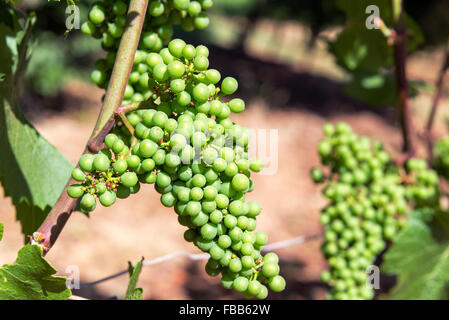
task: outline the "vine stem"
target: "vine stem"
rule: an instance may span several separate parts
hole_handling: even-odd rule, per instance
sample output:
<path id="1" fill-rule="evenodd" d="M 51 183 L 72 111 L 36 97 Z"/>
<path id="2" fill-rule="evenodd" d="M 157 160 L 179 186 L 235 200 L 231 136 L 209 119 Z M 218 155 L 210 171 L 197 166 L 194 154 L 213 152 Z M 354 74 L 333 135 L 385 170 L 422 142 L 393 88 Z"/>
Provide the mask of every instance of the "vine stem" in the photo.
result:
<path id="1" fill-rule="evenodd" d="M 135 53 L 137 49 L 145 18 L 148 4 L 148 0 L 131 0 L 127 16 L 127 23 L 118 51 L 111 77 L 102 108 L 101 109 L 95 127 L 83 153 L 96 153 L 102 148 L 105 136 L 110 132 L 115 123 L 115 111 L 119 110 L 133 65 Z M 52 209 L 43 223 L 33 235 L 31 239 L 31 244 L 37 244 L 43 247 L 44 256 L 51 249 L 71 215 L 77 204 L 80 199 L 73 199 L 68 196 L 66 191 L 68 186 L 75 182 L 71 179 L 66 186 L 60 197 L 55 205 Z"/>
<path id="2" fill-rule="evenodd" d="M 429 161 L 434 157 L 432 157 L 433 151 L 433 136 L 432 129 L 435 118 L 439 104 L 443 89 L 444 78 L 446 73 L 446 71 L 449 65 L 449 41 L 446 45 L 444 55 L 443 62 L 439 71 L 438 77 L 435 86 L 435 92 L 433 97 L 431 109 L 429 115 L 425 129 L 425 137 L 427 144 Z"/>
<path id="3" fill-rule="evenodd" d="M 435 85 L 435 91 L 432 102 L 431 108 L 424 132 L 424 138 L 427 144 L 428 158 L 429 162 L 432 162 L 433 158 L 433 152 L 434 136 L 432 130 L 435 118 L 439 104 L 443 89 L 444 79 L 447 70 L 449 66 L 449 40 L 448 40 L 445 47 L 443 60 Z M 443 9 L 446 25 L 446 31 L 449 31 L 449 0 L 442 1 L 444 11 Z"/>
<path id="4" fill-rule="evenodd" d="M 392 0 L 393 14 L 395 26 L 395 40 L 393 45 L 394 55 L 395 70 L 396 86 L 398 94 L 398 114 L 401 130 L 403 142 L 402 151 L 410 157 L 415 154 L 415 148 L 412 134 L 413 132 L 413 125 L 408 98 L 409 90 L 406 73 L 406 61 L 407 57 L 406 40 L 406 31 L 402 7 L 402 0 Z"/>

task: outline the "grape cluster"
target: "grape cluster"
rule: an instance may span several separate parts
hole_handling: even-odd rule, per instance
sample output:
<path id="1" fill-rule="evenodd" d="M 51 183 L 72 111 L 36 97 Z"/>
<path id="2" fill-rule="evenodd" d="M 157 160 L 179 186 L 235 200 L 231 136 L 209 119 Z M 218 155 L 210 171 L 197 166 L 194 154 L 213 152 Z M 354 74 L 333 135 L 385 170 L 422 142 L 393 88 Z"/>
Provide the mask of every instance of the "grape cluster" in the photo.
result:
<path id="1" fill-rule="evenodd" d="M 404 214 L 408 212 L 410 205 L 418 205 L 437 196 L 437 187 L 438 177 L 434 171 L 428 169 L 425 161 L 421 159 L 411 159 L 406 163 L 407 172 L 403 172 L 390 160 L 390 156 L 383 148 L 380 142 L 371 142 L 369 138 L 357 136 L 347 123 L 339 123 L 335 126 L 328 124 L 324 125 L 323 130 L 326 137 L 317 145 L 322 164 L 329 168 L 328 173 L 324 173 L 320 168 L 313 168 L 310 173 L 315 183 L 326 183 L 323 193 L 330 201 L 329 205 L 321 211 L 320 220 L 325 229 L 322 251 L 331 269 L 322 272 L 321 279 L 332 287 L 328 299 L 371 299 L 375 292 L 366 283 L 368 276 L 366 269 L 373 264 L 377 256 L 404 225 L 406 220 Z"/>
<path id="2" fill-rule="evenodd" d="M 82 210 L 89 212 L 95 209 L 97 198 L 103 206 L 111 206 L 117 198 L 126 198 L 140 189 L 140 184 L 154 184 L 156 191 L 161 194 L 160 201 L 165 207 L 174 207 L 179 223 L 187 228 L 184 234 L 185 240 L 192 243 L 201 250 L 211 255 L 205 267 L 207 273 L 212 276 L 221 275 L 221 283 L 226 288 L 232 288 L 248 297 L 266 298 L 269 288 L 277 293 L 285 289 L 285 280 L 279 273 L 279 259 L 275 253 L 260 254 L 268 236 L 263 232 L 256 232 L 256 219 L 262 209 L 257 201 L 246 201 L 246 194 L 254 189 L 251 172 L 259 172 L 264 166 L 259 158 L 249 158 L 248 149 L 250 130 L 232 122 L 229 117 L 231 113 L 241 113 L 245 108 L 245 102 L 239 98 L 221 100 L 224 96 L 234 94 L 239 86 L 237 80 L 231 77 L 222 78 L 219 71 L 209 68 L 209 50 L 203 45 L 195 47 L 178 38 L 169 42 L 166 48 L 148 50 L 143 48 L 137 51 L 123 104 L 135 103 L 136 108 L 120 120 L 105 138 L 105 148 L 95 155 L 87 154 L 80 159 L 79 168 L 73 169 L 72 176 L 77 182 L 68 188 L 69 197 L 81 198 L 80 205 Z M 140 44 L 145 42 L 146 36 L 144 32 Z M 184 2 L 174 0 L 173 4 Z M 105 71 L 105 79 L 110 75 Z M 202 1 L 202 5 L 210 2 Z"/>
<path id="3" fill-rule="evenodd" d="M 435 168 L 439 173 L 441 175 L 447 180 L 449 180 L 449 136 L 445 136 L 437 141 L 435 144 L 433 152 L 434 156 L 434 160 L 433 160 Z"/>

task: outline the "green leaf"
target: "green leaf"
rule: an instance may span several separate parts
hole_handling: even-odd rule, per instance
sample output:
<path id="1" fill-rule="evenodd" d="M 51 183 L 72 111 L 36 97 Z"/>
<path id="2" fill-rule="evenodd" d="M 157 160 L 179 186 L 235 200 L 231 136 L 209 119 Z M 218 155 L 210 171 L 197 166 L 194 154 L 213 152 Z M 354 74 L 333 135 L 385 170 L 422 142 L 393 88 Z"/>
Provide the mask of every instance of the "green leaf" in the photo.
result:
<path id="1" fill-rule="evenodd" d="M 71 296 L 71 292 L 66 286 L 66 277 L 52 276 L 57 272 L 42 256 L 42 247 L 35 245 L 26 245 L 18 252 L 18 256 L 14 264 L 4 265 L 0 268 L 0 300 L 64 300 Z"/>
<path id="2" fill-rule="evenodd" d="M 142 300 L 143 298 L 143 289 L 141 288 L 136 288 L 138 279 L 139 276 L 141 271 L 142 263 L 144 259 L 142 257 L 141 261 L 137 262 L 136 266 L 132 269 L 132 265 L 129 261 L 128 265 L 129 265 L 128 269 L 130 276 L 130 278 L 127 291 L 125 295 L 125 300 Z"/>
<path id="3" fill-rule="evenodd" d="M 0 23 L 0 58 L 2 62 L 0 66 L 0 72 L 5 75 L 5 81 L 0 82 L 0 150 L 2 150 L 0 160 L 0 180 L 6 196 L 10 196 L 16 208 L 16 219 L 20 221 L 25 236 L 34 232 L 44 219 L 50 209 L 56 202 L 69 179 L 73 165 L 53 146 L 43 137 L 34 128 L 25 118 L 18 106 L 23 77 L 31 55 L 31 50 L 28 45 L 32 28 L 36 20 L 35 16 L 31 15 L 26 21 L 24 29 L 17 27 L 13 29 Z"/>
<path id="4" fill-rule="evenodd" d="M 449 213 L 445 212 L 438 212 L 432 215 L 431 221 L 429 221 L 429 213 L 419 215 L 415 214 L 410 217 L 408 225 L 397 237 L 394 242 L 393 247 L 384 255 L 384 262 L 382 266 L 382 271 L 389 274 L 397 274 L 398 278 L 397 284 L 385 298 L 394 299 L 434 300 L 439 299 L 447 299 L 447 287 L 449 280 L 449 240 L 447 235 L 447 231 L 449 218 Z M 438 234 L 442 230 L 446 231 L 444 237 L 439 237 Z"/>
<path id="5" fill-rule="evenodd" d="M 4 227 L 3 223 L 0 223 L 0 242 L 2 239 L 3 235 Z"/>
<path id="6" fill-rule="evenodd" d="M 345 92 L 348 96 L 371 105 L 376 106 L 395 105 L 397 96 L 395 81 L 394 77 L 390 74 L 381 74 L 377 73 L 371 74 L 366 74 L 354 73 L 352 79 L 345 85 Z"/>
<path id="7" fill-rule="evenodd" d="M 377 72 L 381 67 L 391 67 L 393 60 L 392 47 L 388 45 L 387 40 L 380 30 L 373 29 L 371 30 L 367 29 L 364 25 L 354 24 L 349 25 L 338 35 L 337 39 L 329 44 L 329 50 L 335 57 L 338 65 L 350 72 L 355 71 L 369 73 Z"/>

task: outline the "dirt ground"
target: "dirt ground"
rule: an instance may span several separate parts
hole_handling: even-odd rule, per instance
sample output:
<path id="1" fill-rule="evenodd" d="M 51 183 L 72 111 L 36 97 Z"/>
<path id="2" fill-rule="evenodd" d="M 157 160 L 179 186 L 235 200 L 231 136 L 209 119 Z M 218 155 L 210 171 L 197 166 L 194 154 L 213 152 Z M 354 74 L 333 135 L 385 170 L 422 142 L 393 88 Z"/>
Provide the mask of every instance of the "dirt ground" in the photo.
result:
<path id="1" fill-rule="evenodd" d="M 284 66 L 249 57 L 246 61 L 238 61 L 232 64 L 240 66 L 258 62 L 252 70 L 253 74 L 275 70 L 279 88 L 286 87 L 289 95 L 280 107 L 265 97 L 253 98 L 251 88 L 243 92 L 249 100 L 247 111 L 233 117 L 238 123 L 253 128 L 277 129 L 279 134 L 278 169 L 275 174 L 266 176 L 254 175 L 255 189 L 248 198 L 260 201 L 264 211 L 258 218 L 258 229 L 267 232 L 270 242 L 285 240 L 304 235 L 313 235 L 321 233 L 318 217 L 320 210 L 325 204 L 319 188 L 312 183 L 309 177 L 309 170 L 319 162 L 315 147 L 322 137 L 321 128 L 325 122 L 347 121 L 357 133 L 384 141 L 388 150 L 395 152 L 399 149 L 401 139 L 393 121 L 385 119 L 392 111 L 369 108 L 343 97 L 341 84 L 310 72 L 306 65 L 297 64 L 288 74 L 283 73 Z M 183 227 L 178 224 L 176 214 L 159 203 L 159 197 L 152 186 L 145 186 L 139 193 L 126 200 L 119 200 L 113 207 L 106 209 L 99 206 L 89 219 L 81 213 L 73 214 L 60 238 L 47 257 L 62 276 L 69 266 L 78 266 L 82 283 L 94 281 L 126 269 L 128 261 L 136 262 L 143 256 L 148 260 L 181 250 L 193 253 L 200 253 L 197 249 L 183 240 Z M 94 125 L 102 92 L 90 85 L 74 82 L 65 88 L 65 111 L 50 111 L 33 121 L 39 131 L 67 157 L 75 163 L 81 153 Z M 205 262 L 178 258 L 143 269 L 138 285 L 144 289 L 144 299 L 232 299 L 240 296 L 221 288 L 218 278 L 208 277 L 203 270 Z M 287 289 L 281 294 L 272 294 L 271 299 L 323 299 L 327 288 L 319 282 L 319 275 L 326 265 L 320 254 L 320 239 L 275 251 L 281 257 L 281 270 L 287 281 Z M 12 263 L 23 242 L 19 224 L 14 221 L 14 208 L 8 198 L 0 198 L 0 216 L 5 225 L 4 239 L 0 244 L 0 262 Z M 93 286 L 86 286 L 73 293 L 88 298 L 123 298 L 127 284 L 127 275 Z M 428 81 L 434 80 L 442 57 L 437 53 L 432 53 L 431 58 L 418 56 L 411 59 L 410 75 L 419 79 L 424 69 Z M 413 101 L 417 126 L 422 124 L 430 102 L 430 95 L 423 94 Z M 231 52 L 222 52 L 216 61 L 234 59 Z M 244 71 L 239 75 L 246 80 Z"/>

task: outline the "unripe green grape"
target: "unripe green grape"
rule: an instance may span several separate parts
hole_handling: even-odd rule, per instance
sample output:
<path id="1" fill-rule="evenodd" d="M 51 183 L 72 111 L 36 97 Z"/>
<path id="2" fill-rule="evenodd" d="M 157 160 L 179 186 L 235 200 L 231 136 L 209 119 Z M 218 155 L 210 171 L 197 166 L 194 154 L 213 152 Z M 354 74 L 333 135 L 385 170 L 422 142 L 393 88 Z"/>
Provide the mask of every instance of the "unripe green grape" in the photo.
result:
<path id="1" fill-rule="evenodd" d="M 99 171 L 104 172 L 108 170 L 110 166 L 110 161 L 108 157 L 106 155 L 102 154 L 98 154 L 94 156 L 93 163 L 93 167 L 94 169 Z"/>
<path id="2" fill-rule="evenodd" d="M 215 200 L 216 196 L 217 196 L 217 191 L 215 187 L 211 186 L 206 186 L 204 189 L 204 198 L 208 200 Z"/>
<path id="3" fill-rule="evenodd" d="M 170 207 L 174 206 L 176 202 L 176 198 L 171 191 L 167 193 L 163 194 L 160 199 L 162 204 L 166 207 Z"/>
<path id="4" fill-rule="evenodd" d="M 250 160 L 250 169 L 255 172 L 259 172 L 263 169 L 264 165 L 262 161 L 258 158 L 254 158 Z"/>
<path id="5" fill-rule="evenodd" d="M 223 209 L 227 207 L 229 203 L 229 198 L 226 196 L 222 194 L 218 194 L 216 198 L 215 197 L 215 201 L 216 203 L 218 208 Z"/>
<path id="6" fill-rule="evenodd" d="M 271 252 L 269 253 L 267 253 L 264 257 L 264 263 L 273 263 L 277 264 L 279 262 L 279 258 L 276 253 Z"/>
<path id="7" fill-rule="evenodd" d="M 136 155 L 132 155 L 127 158 L 127 166 L 130 168 L 135 169 L 140 165 L 141 161 L 140 157 Z"/>
<path id="8" fill-rule="evenodd" d="M 206 28 L 207 28 L 210 23 L 210 19 L 209 18 L 206 14 L 202 13 L 201 13 L 194 17 L 193 20 L 194 25 L 198 30 L 202 30 Z"/>
<path id="9" fill-rule="evenodd" d="M 240 259 L 238 258 L 232 258 L 230 262 L 228 267 L 230 271 L 236 273 L 240 272 L 242 268 L 242 264 Z"/>
<path id="10" fill-rule="evenodd" d="M 201 4 L 203 10 L 207 10 L 211 8 L 213 5 L 213 0 L 199 0 Z"/>
<path id="11" fill-rule="evenodd" d="M 169 48 L 164 48 L 158 53 L 160 54 L 162 58 L 164 63 L 167 65 L 173 61 L 175 60 L 168 49 Z"/>
<path id="12" fill-rule="evenodd" d="M 217 260 L 218 260 L 222 259 L 225 254 L 224 250 L 217 245 L 215 244 L 210 248 L 209 253 L 212 259 Z"/>
<path id="13" fill-rule="evenodd" d="M 164 12 L 164 4 L 160 1 L 153 1 L 149 4 L 148 9 L 148 11 L 151 16 L 156 17 L 161 16 Z"/>
<path id="14" fill-rule="evenodd" d="M 106 207 L 108 207 L 114 204 L 116 200 L 116 193 L 111 191 L 106 191 L 100 195 L 99 200 L 102 205 Z"/>
<path id="15" fill-rule="evenodd" d="M 209 83 L 213 84 L 217 84 L 221 79 L 221 75 L 219 71 L 215 69 L 209 69 L 208 71 L 207 69 L 205 76 L 206 74 L 206 79 L 207 79 Z"/>
<path id="16" fill-rule="evenodd" d="M 238 98 L 235 98 L 231 100 L 228 105 L 229 105 L 230 110 L 235 113 L 239 113 L 244 111 L 245 107 L 245 103 L 242 99 Z"/>
<path id="17" fill-rule="evenodd" d="M 195 174 L 192 179 L 193 186 L 201 188 L 206 184 L 206 178 L 201 174 Z"/>
<path id="18" fill-rule="evenodd" d="M 83 196 L 84 194 L 84 187 L 81 185 L 73 184 L 69 186 L 67 190 L 68 195 L 72 198 L 79 198 Z"/>
<path id="19" fill-rule="evenodd" d="M 93 195 L 88 193 L 87 193 L 81 198 L 80 205 L 81 209 L 82 209 L 87 212 L 93 211 L 94 207 L 95 209 L 96 201 Z"/>
<path id="20" fill-rule="evenodd" d="M 239 191 L 244 191 L 248 189 L 249 187 L 249 179 L 243 174 L 237 173 L 232 179 L 232 186 L 234 190 Z"/>
<path id="21" fill-rule="evenodd" d="M 126 14 L 127 10 L 127 4 L 122 1 L 118 0 L 120 1 L 115 1 L 112 7 L 112 11 L 115 15 L 120 16 L 122 16 Z"/>
<path id="22" fill-rule="evenodd" d="M 185 89 L 185 81 L 181 79 L 174 79 L 176 80 L 172 80 L 170 84 L 170 88 L 173 92 L 178 94 L 184 91 Z"/>
<path id="23" fill-rule="evenodd" d="M 186 43 L 181 39 L 174 39 L 168 44 L 168 48 L 171 54 L 175 57 L 180 58 L 183 56 L 183 52 L 186 46 Z"/>
<path id="24" fill-rule="evenodd" d="M 156 65 L 153 69 L 153 76 L 156 80 L 161 81 L 165 81 L 169 76 L 167 69 L 167 66 L 164 64 L 163 63 Z"/>
<path id="25" fill-rule="evenodd" d="M 243 234 L 242 230 L 238 227 L 236 226 L 230 230 L 228 234 L 231 238 L 233 242 L 237 242 L 241 240 L 243 236 Z"/>
<path id="26" fill-rule="evenodd" d="M 173 2 L 174 8 L 181 11 L 182 10 L 187 10 L 190 4 L 190 0 L 173 0 Z"/>
<path id="27" fill-rule="evenodd" d="M 184 64 L 178 61 L 173 61 L 168 64 L 167 69 L 168 73 L 171 78 L 176 79 L 181 78 L 185 72 L 185 69 Z"/>
<path id="28" fill-rule="evenodd" d="M 238 88 L 238 83 L 236 79 L 232 77 L 227 77 L 225 78 L 224 78 L 221 85 L 221 89 L 223 93 L 229 95 L 235 93 Z"/>
<path id="29" fill-rule="evenodd" d="M 209 219 L 208 215 L 200 211 L 197 215 L 191 218 L 192 223 L 196 226 L 199 227 L 201 227 L 206 224 L 209 220 Z"/>
<path id="30" fill-rule="evenodd" d="M 91 21 L 87 21 L 83 23 L 81 27 L 81 32 L 86 35 L 93 35 L 95 33 L 96 29 L 95 25 Z"/>
<path id="31" fill-rule="evenodd" d="M 90 10 L 89 14 L 89 18 L 92 23 L 97 24 L 97 25 L 102 23 L 105 19 L 105 9 L 100 6 L 96 5 Z"/>
<path id="32" fill-rule="evenodd" d="M 196 51 L 195 47 L 189 44 L 185 46 L 182 51 L 182 56 L 188 60 L 192 60 L 196 55 Z"/>
<path id="33" fill-rule="evenodd" d="M 195 58 L 193 63 L 196 70 L 199 71 L 206 71 L 209 66 L 209 61 L 207 57 L 201 55 L 197 55 Z"/>
<path id="34" fill-rule="evenodd" d="M 194 87 L 192 92 L 193 96 L 193 97 L 198 103 L 202 103 L 208 100 L 209 96 L 209 91 L 208 87 L 204 84 L 200 83 Z"/>
<path id="35" fill-rule="evenodd" d="M 122 174 L 120 178 L 121 183 L 126 187 L 130 188 L 134 186 L 138 183 L 138 179 L 136 174 L 133 172 L 127 172 L 123 174 Z"/>
<path id="36" fill-rule="evenodd" d="M 82 170 L 78 168 L 74 168 L 72 171 L 71 175 L 74 180 L 80 182 L 84 182 L 86 178 L 85 174 L 84 174 L 83 170 Z"/>
<path id="37" fill-rule="evenodd" d="M 124 28 L 117 25 L 118 24 L 113 23 L 109 23 L 108 26 L 108 32 L 113 38 L 117 39 L 121 37 L 124 31 Z"/>
<path id="38" fill-rule="evenodd" d="M 236 291 L 241 292 L 243 292 L 247 290 L 249 283 L 248 279 L 240 276 L 236 278 L 233 283 L 233 287 Z"/>
<path id="39" fill-rule="evenodd" d="M 269 286 L 272 291 L 276 292 L 280 292 L 284 290 L 286 285 L 285 279 L 281 276 L 277 275 L 275 276 L 269 280 Z"/>
<path id="40" fill-rule="evenodd" d="M 157 151 L 158 149 L 158 145 L 154 142 L 148 139 L 145 139 L 141 141 L 139 146 L 139 150 L 138 154 L 142 157 L 145 158 L 149 158 L 153 156 Z M 150 133 L 151 135 L 151 130 Z"/>
<path id="41" fill-rule="evenodd" d="M 146 63 L 150 66 L 149 67 L 153 69 L 156 66 L 160 64 L 163 64 L 164 62 L 161 56 L 157 53 L 151 52 L 153 53 L 149 53 L 146 59 Z"/>
<path id="42" fill-rule="evenodd" d="M 106 80 L 106 74 L 104 71 L 98 70 L 94 70 L 91 74 L 91 81 L 100 86 L 104 84 Z"/>

